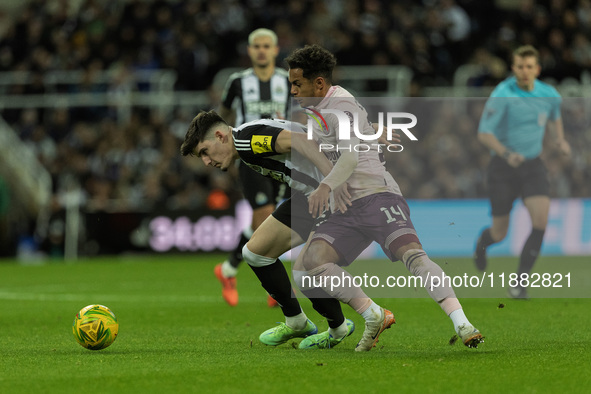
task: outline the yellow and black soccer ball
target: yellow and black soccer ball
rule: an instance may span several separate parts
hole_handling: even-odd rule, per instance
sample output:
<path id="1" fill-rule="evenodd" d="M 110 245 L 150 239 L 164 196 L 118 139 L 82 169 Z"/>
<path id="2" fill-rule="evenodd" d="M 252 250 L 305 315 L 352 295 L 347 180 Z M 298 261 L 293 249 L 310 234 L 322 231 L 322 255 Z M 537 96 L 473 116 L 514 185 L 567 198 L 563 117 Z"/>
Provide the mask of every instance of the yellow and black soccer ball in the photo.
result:
<path id="1" fill-rule="evenodd" d="M 79 311 L 74 320 L 72 329 L 77 342 L 82 346 L 91 350 L 101 350 L 111 345 L 117 337 L 119 326 L 117 319 L 113 312 L 108 307 L 101 305 L 89 305 Z"/>

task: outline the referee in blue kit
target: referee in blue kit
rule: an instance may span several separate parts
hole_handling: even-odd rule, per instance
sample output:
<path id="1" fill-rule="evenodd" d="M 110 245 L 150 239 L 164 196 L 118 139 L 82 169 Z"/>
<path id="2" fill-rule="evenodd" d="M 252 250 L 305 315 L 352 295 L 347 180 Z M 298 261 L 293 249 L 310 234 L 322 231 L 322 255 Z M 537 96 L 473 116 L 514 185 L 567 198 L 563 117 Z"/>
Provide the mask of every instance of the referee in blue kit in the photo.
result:
<path id="1" fill-rule="evenodd" d="M 529 274 L 540 251 L 547 223 L 550 204 L 548 179 L 545 166 L 540 157 L 546 128 L 555 135 L 555 146 L 565 155 L 570 155 L 570 146 L 564 137 L 564 130 L 560 112 L 561 96 L 553 87 L 537 79 L 541 71 L 538 52 L 534 47 L 528 45 L 519 47 L 513 52 L 512 69 L 514 75 L 501 82 L 493 91 L 485 106 L 479 125 L 478 140 L 491 150 L 492 156 L 488 170 L 488 189 L 492 213 L 492 226 L 483 230 L 478 239 L 474 257 L 477 268 L 483 272 L 487 267 L 486 252 L 487 247 L 504 239 L 508 231 L 510 214 L 515 199 L 521 197 L 532 221 L 532 230 L 522 250 L 517 274 Z M 516 298 L 527 298 L 526 288 L 519 286 L 509 288 L 509 295 Z"/>

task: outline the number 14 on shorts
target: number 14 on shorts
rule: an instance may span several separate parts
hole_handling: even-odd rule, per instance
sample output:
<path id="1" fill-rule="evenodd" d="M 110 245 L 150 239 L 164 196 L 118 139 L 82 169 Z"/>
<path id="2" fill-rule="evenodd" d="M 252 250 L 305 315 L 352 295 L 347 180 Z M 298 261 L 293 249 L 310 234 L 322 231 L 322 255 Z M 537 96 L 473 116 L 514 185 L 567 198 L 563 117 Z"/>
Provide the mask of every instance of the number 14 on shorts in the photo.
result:
<path id="1" fill-rule="evenodd" d="M 392 206 L 391 205 L 389 208 L 383 207 L 379 209 L 385 214 L 387 219 L 386 223 L 390 223 L 395 222 L 399 219 L 406 221 L 407 219 L 406 215 L 404 213 L 400 207 L 400 206 L 396 205 L 396 207 Z"/>

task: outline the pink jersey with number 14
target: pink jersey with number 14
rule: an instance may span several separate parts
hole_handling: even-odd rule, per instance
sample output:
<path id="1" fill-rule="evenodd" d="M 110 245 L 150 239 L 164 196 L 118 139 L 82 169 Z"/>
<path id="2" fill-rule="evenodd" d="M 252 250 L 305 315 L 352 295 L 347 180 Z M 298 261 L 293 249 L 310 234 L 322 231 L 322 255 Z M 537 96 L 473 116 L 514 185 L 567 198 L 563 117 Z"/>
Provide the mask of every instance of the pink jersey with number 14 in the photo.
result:
<path id="1" fill-rule="evenodd" d="M 306 108 L 307 113 L 316 117 L 321 114 L 322 118 L 319 125 L 312 121 L 314 139 L 320 146 L 322 151 L 334 165 L 343 151 L 358 151 L 358 162 L 357 166 L 347 181 L 353 200 L 376 193 L 389 192 L 402 195 L 399 187 L 391 175 L 386 169 L 383 155 L 379 152 L 377 140 L 361 140 L 354 135 L 353 127 L 356 120 L 358 124 L 358 129 L 361 134 L 370 135 L 377 134 L 370 122 L 366 111 L 348 91 L 339 86 L 332 86 L 319 104 L 315 106 Z M 349 139 L 341 138 L 343 131 L 339 129 L 339 121 L 336 114 L 322 113 L 322 110 L 339 110 L 349 117 L 349 127 L 345 132 Z"/>

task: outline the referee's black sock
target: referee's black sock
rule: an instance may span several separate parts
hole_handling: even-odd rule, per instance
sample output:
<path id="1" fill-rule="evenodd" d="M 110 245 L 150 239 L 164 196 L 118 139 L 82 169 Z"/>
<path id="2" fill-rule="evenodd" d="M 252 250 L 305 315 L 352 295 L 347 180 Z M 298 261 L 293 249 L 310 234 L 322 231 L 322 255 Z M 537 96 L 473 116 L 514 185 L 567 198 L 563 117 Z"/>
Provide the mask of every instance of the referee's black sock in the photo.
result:
<path id="1" fill-rule="evenodd" d="M 538 256 L 541 249 L 542 244 L 545 230 L 533 229 L 530 235 L 525 243 L 520 257 L 520 261 L 518 269 L 518 274 L 526 273 L 529 274 Z"/>
<path id="2" fill-rule="evenodd" d="M 490 228 L 485 228 L 487 229 L 483 230 L 478 239 L 474 255 L 474 261 L 478 270 L 485 271 L 487 266 L 486 250 L 488 246 L 496 242 L 492 239 Z"/>
<path id="3" fill-rule="evenodd" d="M 314 309 L 322 316 L 327 319 L 327 322 L 330 328 L 336 329 L 344 322 L 345 318 L 342 311 L 340 302 L 337 299 L 333 298 L 320 288 L 314 288 L 302 291 L 302 292 L 312 303 Z"/>
<path id="4" fill-rule="evenodd" d="M 482 232 L 478 240 L 478 244 L 477 247 L 485 249 L 489 246 L 497 242 L 493 240 L 493 239 L 491 235 L 490 227 L 482 231 Z"/>
<path id="5" fill-rule="evenodd" d="M 251 267 L 261 283 L 263 288 L 277 301 L 283 312 L 284 316 L 289 317 L 296 316 L 302 312 L 300 305 L 293 291 L 289 277 L 282 262 L 278 259 L 272 264 L 259 267 Z"/>
<path id="6" fill-rule="evenodd" d="M 228 260 L 232 267 L 237 268 L 243 260 L 242 250 L 244 246 L 250 238 L 250 236 L 246 237 L 245 232 L 252 233 L 249 228 L 241 233 L 241 237 L 237 246 L 231 253 Z"/>

